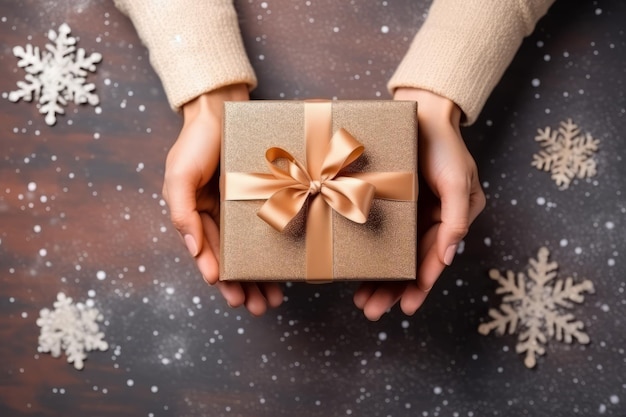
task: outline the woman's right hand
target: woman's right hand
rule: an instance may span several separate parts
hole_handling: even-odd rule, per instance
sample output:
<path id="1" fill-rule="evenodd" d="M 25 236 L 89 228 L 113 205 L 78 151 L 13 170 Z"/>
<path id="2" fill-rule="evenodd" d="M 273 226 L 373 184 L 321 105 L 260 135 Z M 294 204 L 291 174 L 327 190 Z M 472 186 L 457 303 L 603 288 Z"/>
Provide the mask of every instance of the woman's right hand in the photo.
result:
<path id="1" fill-rule="evenodd" d="M 167 156 L 162 194 L 170 209 L 171 221 L 182 237 L 188 250 L 195 259 L 197 266 L 207 284 L 216 285 L 229 305 L 233 307 L 244 305 L 253 315 L 262 315 L 268 307 L 276 307 L 282 303 L 283 297 L 281 288 L 276 283 L 242 283 L 219 281 L 219 195 L 217 170 L 220 158 L 223 109 L 225 101 L 244 101 L 249 99 L 248 89 L 246 84 L 238 84 L 223 87 L 204 94 L 185 104 L 182 109 L 184 121 L 180 134 Z"/>

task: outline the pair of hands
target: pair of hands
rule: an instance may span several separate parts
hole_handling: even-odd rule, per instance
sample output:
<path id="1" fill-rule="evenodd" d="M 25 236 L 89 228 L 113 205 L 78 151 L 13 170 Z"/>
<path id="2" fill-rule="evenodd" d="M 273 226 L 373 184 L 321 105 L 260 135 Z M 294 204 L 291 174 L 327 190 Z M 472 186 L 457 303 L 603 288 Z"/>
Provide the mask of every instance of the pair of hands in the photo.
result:
<path id="1" fill-rule="evenodd" d="M 476 164 L 466 148 L 460 132 L 461 111 L 452 101 L 427 91 L 411 88 L 399 88 L 394 95 L 394 99 L 418 101 L 418 138 L 419 169 L 423 183 L 418 202 L 418 280 L 408 282 L 368 282 L 361 285 L 354 294 L 354 303 L 371 320 L 377 320 L 390 308 L 399 301 L 403 312 L 410 316 L 419 308 L 444 268 L 452 262 L 458 244 L 466 234 L 470 225 L 485 206 L 485 198 L 478 179 Z M 224 87 L 205 94 L 184 105 L 183 110 L 184 123 L 178 138 L 167 155 L 163 195 L 170 209 L 171 219 L 186 244 L 206 282 L 217 287 L 229 305 L 235 308 L 244 305 L 253 315 L 261 315 L 270 307 L 278 307 L 283 299 L 282 289 L 275 283 L 240 283 L 219 281 L 219 197 L 216 170 L 219 162 L 224 101 L 241 101 L 249 99 L 247 85 L 239 84 Z"/>

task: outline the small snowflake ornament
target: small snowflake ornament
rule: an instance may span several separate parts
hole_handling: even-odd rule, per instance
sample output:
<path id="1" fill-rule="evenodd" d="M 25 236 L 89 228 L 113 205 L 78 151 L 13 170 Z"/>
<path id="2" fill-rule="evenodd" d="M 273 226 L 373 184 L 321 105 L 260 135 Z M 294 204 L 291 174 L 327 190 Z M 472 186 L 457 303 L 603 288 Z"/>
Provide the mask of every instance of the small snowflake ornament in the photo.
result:
<path id="1" fill-rule="evenodd" d="M 561 190 L 567 189 L 574 178 L 588 178 L 597 174 L 597 165 L 592 156 L 598 151 L 599 140 L 595 139 L 588 133 L 582 134 L 578 126 L 569 119 L 565 122 L 561 122 L 558 130 L 551 130 L 549 126 L 543 130 L 538 128 L 538 134 L 535 139 L 543 149 L 538 153 L 533 155 L 532 167 L 551 173 L 551 177 Z"/>
<path id="2" fill-rule="evenodd" d="M 38 103 L 40 113 L 45 114 L 45 120 L 48 125 L 55 125 L 57 114 L 64 114 L 64 108 L 70 100 L 76 104 L 83 104 L 87 103 L 95 107 L 99 102 L 94 83 L 86 83 L 87 72 L 95 72 L 97 63 L 102 60 L 102 55 L 98 53 L 87 55 L 84 49 L 76 47 L 76 38 L 70 36 L 71 28 L 65 23 L 59 27 L 58 33 L 52 30 L 48 32 L 48 37 L 52 44 L 47 44 L 44 52 L 28 43 L 25 47 L 17 46 L 13 48 L 13 54 L 19 59 L 18 66 L 26 71 L 25 80 L 17 82 L 18 89 L 9 93 L 8 99 L 14 103 L 21 99 L 29 102 L 35 99 Z"/>
<path id="3" fill-rule="evenodd" d="M 36 322 L 40 329 L 38 352 L 50 353 L 54 358 L 58 357 L 65 351 L 68 363 L 73 363 L 75 368 L 79 370 L 84 367 L 84 361 L 87 357 L 87 352 L 95 350 L 104 351 L 108 349 L 108 343 L 103 340 L 105 334 L 99 331 L 98 322 L 102 321 L 103 317 L 98 310 L 81 303 L 73 304 L 72 298 L 68 297 L 63 293 L 58 293 L 57 300 L 53 305 L 55 310 L 45 308 L 40 311 L 40 316 Z"/>
<path id="4" fill-rule="evenodd" d="M 497 309 L 490 309 L 488 313 L 492 320 L 480 325 L 478 331 L 485 336 L 495 330 L 496 334 L 514 333 L 520 328 L 515 352 L 527 354 L 524 361 L 525 367 L 532 368 L 536 365 L 537 356 L 545 354 L 545 346 L 550 338 L 570 344 L 575 339 L 582 344 L 590 343 L 589 336 L 583 331 L 584 325 L 571 314 L 562 311 L 573 308 L 573 303 L 583 303 L 585 292 L 594 293 L 593 283 L 589 280 L 576 284 L 570 276 L 564 280 L 556 279 L 558 266 L 557 262 L 549 262 L 549 250 L 543 246 L 538 252 L 537 259 L 529 259 L 530 267 L 527 274 L 508 271 L 503 276 L 496 268 L 489 271 L 490 278 L 497 281 L 499 286 L 495 294 L 504 294 L 501 306 Z"/>

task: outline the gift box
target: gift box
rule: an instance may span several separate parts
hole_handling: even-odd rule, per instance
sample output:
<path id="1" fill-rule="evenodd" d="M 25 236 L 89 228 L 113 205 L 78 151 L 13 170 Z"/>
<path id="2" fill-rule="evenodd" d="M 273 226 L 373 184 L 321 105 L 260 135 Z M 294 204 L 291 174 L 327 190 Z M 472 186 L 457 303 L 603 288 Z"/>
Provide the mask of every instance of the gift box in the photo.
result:
<path id="1" fill-rule="evenodd" d="M 408 101 L 251 101 L 225 103 L 220 178 L 221 209 L 220 214 L 220 281 L 295 281 L 326 282 L 334 280 L 411 280 L 416 278 L 417 168 L 417 103 Z"/>

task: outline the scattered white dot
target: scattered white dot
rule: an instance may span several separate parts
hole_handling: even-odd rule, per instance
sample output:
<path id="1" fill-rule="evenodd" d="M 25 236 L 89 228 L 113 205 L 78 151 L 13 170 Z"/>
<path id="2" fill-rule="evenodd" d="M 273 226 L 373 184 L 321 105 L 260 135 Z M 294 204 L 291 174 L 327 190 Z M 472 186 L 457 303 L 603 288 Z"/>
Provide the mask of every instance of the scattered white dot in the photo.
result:
<path id="1" fill-rule="evenodd" d="M 151 388 L 151 392 L 153 393 L 157 393 L 158 391 L 158 387 L 153 385 Z"/>
<path id="2" fill-rule="evenodd" d="M 389 27 L 385 25 L 384 24 L 381 28 L 381 32 L 384 34 L 387 34 L 389 31 Z"/>
<path id="3" fill-rule="evenodd" d="M 600 8 L 596 8 L 595 11 L 595 15 L 601 15 L 602 13 L 602 9 Z"/>
<path id="4" fill-rule="evenodd" d="M 45 257 L 47 254 L 47 250 L 44 248 L 43 248 L 39 250 L 39 254 L 41 257 Z"/>
<path id="5" fill-rule="evenodd" d="M 130 379 L 128 379 L 126 383 L 128 384 L 126 385 L 130 387 L 134 386 L 134 380 Z"/>
<path id="6" fill-rule="evenodd" d="M 238 328 L 237 331 L 238 334 L 241 335 L 245 333 L 243 332 L 245 332 L 243 328 Z"/>
<path id="7" fill-rule="evenodd" d="M 27 184 L 28 191 L 33 192 L 37 189 L 37 184 L 35 182 L 31 182 Z"/>
<path id="8" fill-rule="evenodd" d="M 485 239 L 484 237 L 484 242 L 485 246 L 490 247 L 492 242 L 491 239 L 492 238 L 487 237 Z"/>
<path id="9" fill-rule="evenodd" d="M 616 395 L 611 395 L 610 398 L 610 402 L 615 405 L 619 403 L 619 397 Z"/>
<path id="10" fill-rule="evenodd" d="M 378 337 L 378 338 L 380 341 L 384 341 L 387 340 L 387 336 L 386 332 L 379 332 Z"/>
<path id="11" fill-rule="evenodd" d="M 465 246 L 465 241 L 463 240 L 461 240 L 458 244 L 456 253 L 458 254 L 462 254 L 464 252 Z"/>
<path id="12" fill-rule="evenodd" d="M 541 206 L 545 205 L 546 201 L 544 197 L 538 197 L 536 201 L 537 204 Z"/>
<path id="13" fill-rule="evenodd" d="M 540 85 L 540 80 L 536 78 L 535 78 L 531 81 L 531 85 L 534 87 L 539 87 Z"/>
<path id="14" fill-rule="evenodd" d="M 105 271 L 99 270 L 96 274 L 97 279 L 101 281 L 106 279 L 106 273 Z"/>
<path id="15" fill-rule="evenodd" d="M 559 243 L 561 247 L 566 247 L 568 244 L 569 243 L 567 239 L 561 239 Z"/>
<path id="16" fill-rule="evenodd" d="M 437 386 L 438 387 L 434 387 L 433 392 L 436 395 L 440 395 L 442 392 L 443 391 L 442 388 Z"/>
<path id="17" fill-rule="evenodd" d="M 42 229 L 40 225 L 36 225 L 33 227 L 33 231 L 36 233 L 40 233 Z"/>
<path id="18" fill-rule="evenodd" d="M 606 229 L 611 230 L 613 230 L 615 226 L 615 224 L 611 221 L 607 221 L 605 224 Z"/>

